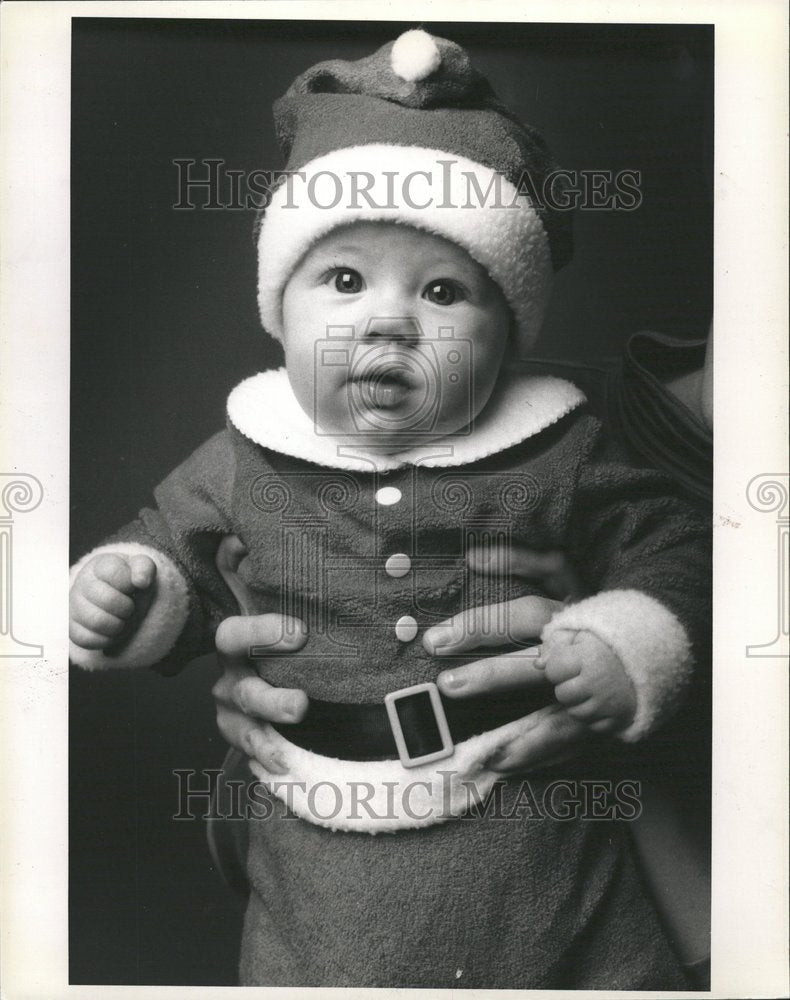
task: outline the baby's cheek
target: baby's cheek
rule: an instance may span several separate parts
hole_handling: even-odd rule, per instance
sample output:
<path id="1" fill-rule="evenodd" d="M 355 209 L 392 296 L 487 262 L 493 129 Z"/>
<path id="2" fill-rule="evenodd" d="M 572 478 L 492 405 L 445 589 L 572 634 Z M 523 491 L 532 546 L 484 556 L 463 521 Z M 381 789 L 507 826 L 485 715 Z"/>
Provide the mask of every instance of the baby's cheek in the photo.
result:
<path id="1" fill-rule="evenodd" d="M 315 409 L 316 389 L 314 375 L 314 366 L 311 359 L 305 359 L 293 354 L 286 358 L 286 368 L 290 384 L 294 394 L 301 408 L 312 420 L 315 415 Z"/>
<path id="2" fill-rule="evenodd" d="M 439 406 L 436 410 L 436 421 L 434 430 L 445 434 L 449 434 L 466 427 L 476 415 L 475 408 L 472 404 L 475 398 L 474 385 L 470 383 L 469 378 L 458 374 L 458 380 L 451 382 L 446 374 L 444 380 L 445 384 L 441 386 L 439 394 Z"/>

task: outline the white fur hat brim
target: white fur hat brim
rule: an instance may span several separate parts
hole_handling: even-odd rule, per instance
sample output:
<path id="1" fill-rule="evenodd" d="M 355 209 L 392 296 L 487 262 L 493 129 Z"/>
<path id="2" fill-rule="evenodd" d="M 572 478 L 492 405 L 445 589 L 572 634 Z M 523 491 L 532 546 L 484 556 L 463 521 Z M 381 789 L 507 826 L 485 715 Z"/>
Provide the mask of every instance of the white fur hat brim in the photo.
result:
<path id="1" fill-rule="evenodd" d="M 539 333 L 552 279 L 552 265 L 548 238 L 541 220 L 528 198 L 499 172 L 457 155 L 419 147 L 375 144 L 335 150 L 311 161 L 277 187 L 266 210 L 258 235 L 258 301 L 262 324 L 275 339 L 282 339 L 282 297 L 285 285 L 303 256 L 317 240 L 336 228 L 358 221 L 387 221 L 407 224 L 453 241 L 484 267 L 505 295 L 515 318 L 518 353 L 527 354 Z"/>

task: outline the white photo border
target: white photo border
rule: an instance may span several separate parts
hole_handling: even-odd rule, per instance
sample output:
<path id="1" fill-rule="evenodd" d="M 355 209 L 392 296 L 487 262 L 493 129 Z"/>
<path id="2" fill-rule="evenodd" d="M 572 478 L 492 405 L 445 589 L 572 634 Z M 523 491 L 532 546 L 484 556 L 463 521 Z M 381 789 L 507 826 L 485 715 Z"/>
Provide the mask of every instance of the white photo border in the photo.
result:
<path id="1" fill-rule="evenodd" d="M 775 632 L 782 518 L 787 518 L 787 47 L 785 5 L 777 0 L 657 0 L 637 4 L 623 0 L 422 3 L 340 2 L 12 2 L 0 9 L 2 183 L 0 376 L 2 383 L 0 490 L 14 525 L 13 579 L 0 580 L 7 596 L 0 631 L 38 648 L 2 661 L 2 937 L 3 996 L 10 998 L 137 996 L 227 997 L 227 988 L 67 986 L 67 614 L 69 474 L 69 235 L 70 21 L 74 16 L 199 18 L 464 20 L 714 24 L 716 57 L 715 186 L 715 379 L 713 940 L 711 997 L 788 995 L 787 729 L 787 657 L 747 655 L 747 648 L 770 642 Z M 285 991 L 259 988 L 243 994 L 284 996 Z M 495 991 L 463 991 L 469 1000 Z M 645 994 L 601 993 L 595 996 L 629 997 Z M 444 991 L 409 991 L 432 998 Z M 332 991 L 366 997 L 366 990 Z"/>

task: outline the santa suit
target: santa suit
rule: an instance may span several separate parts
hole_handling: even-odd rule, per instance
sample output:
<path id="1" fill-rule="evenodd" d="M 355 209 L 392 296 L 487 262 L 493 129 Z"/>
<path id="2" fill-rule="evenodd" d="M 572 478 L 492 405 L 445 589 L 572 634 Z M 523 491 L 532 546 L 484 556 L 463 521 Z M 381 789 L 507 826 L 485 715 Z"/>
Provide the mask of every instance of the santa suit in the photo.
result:
<path id="1" fill-rule="evenodd" d="M 525 581 L 486 577 L 466 569 L 466 548 L 487 539 L 567 552 L 593 596 L 563 608 L 543 634 L 562 628 L 591 630 L 617 652 L 637 692 L 637 716 L 620 738 L 626 745 L 648 735 L 674 714 L 693 671 L 693 648 L 708 621 L 708 528 L 661 472 L 631 467 L 586 410 L 581 390 L 558 378 L 536 376 L 507 378 L 470 433 L 392 456 L 371 456 L 361 444 L 319 435 L 292 396 L 284 370 L 248 378 L 229 396 L 227 429 L 202 446 L 155 490 L 156 504 L 99 550 L 149 553 L 158 565 L 158 594 L 139 631 L 112 664 L 176 666 L 212 647 L 214 629 L 239 606 L 213 562 L 222 536 L 237 535 L 247 549 L 237 573 L 261 611 L 281 612 L 307 621 L 310 637 L 300 653 L 262 657 L 259 672 L 271 684 L 303 689 L 311 698 L 347 704 L 380 703 L 388 693 L 435 678 L 450 663 L 429 655 L 419 640 L 424 629 L 461 611 L 536 592 Z M 654 989 L 684 984 L 634 867 L 622 824 L 581 817 L 584 781 L 628 777 L 608 741 L 594 745 L 583 761 L 532 777 L 528 792 L 515 780 L 504 785 L 499 815 L 469 816 L 468 781 L 484 796 L 498 780 L 485 761 L 515 731 L 512 725 L 464 738 L 446 759 L 409 769 L 398 760 L 351 761 L 313 752 L 288 740 L 285 726 L 268 734 L 288 766 L 272 785 L 265 818 L 251 822 L 247 868 L 251 887 L 241 958 L 242 984 L 279 985 Z M 104 653 L 73 649 L 73 658 L 87 668 L 108 666 Z M 362 786 L 374 788 L 366 809 L 357 800 Z M 414 796 L 406 788 L 423 781 Z"/>

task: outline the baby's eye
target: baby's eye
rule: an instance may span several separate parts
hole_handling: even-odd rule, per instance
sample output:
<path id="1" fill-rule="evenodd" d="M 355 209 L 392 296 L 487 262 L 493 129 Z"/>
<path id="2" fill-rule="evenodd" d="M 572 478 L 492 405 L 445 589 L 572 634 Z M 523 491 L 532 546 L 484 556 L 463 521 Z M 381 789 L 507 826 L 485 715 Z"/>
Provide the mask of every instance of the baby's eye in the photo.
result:
<path id="1" fill-rule="evenodd" d="M 338 292 L 352 294 L 360 292 L 363 287 L 363 280 L 361 275 L 358 271 L 348 268 L 340 268 L 336 270 L 334 278 L 334 287 Z"/>
<path id="2" fill-rule="evenodd" d="M 440 306 L 448 306 L 464 298 L 463 289 L 455 282 L 449 279 L 443 279 L 429 283 L 423 292 L 423 296 L 429 301 Z"/>

